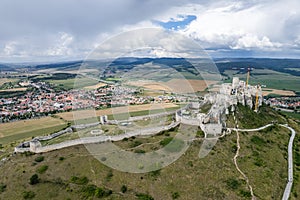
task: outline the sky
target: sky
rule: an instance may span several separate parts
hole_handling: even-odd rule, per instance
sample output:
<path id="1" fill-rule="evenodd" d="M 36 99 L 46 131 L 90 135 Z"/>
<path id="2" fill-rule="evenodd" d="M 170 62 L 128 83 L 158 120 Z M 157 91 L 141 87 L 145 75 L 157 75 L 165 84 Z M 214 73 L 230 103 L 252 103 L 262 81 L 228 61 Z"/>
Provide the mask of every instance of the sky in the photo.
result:
<path id="1" fill-rule="evenodd" d="M 212 57 L 253 57 L 300 58 L 300 0 L 221 0 L 217 1 L 191 0 L 172 0 L 168 1 L 154 0 L 112 0 L 108 1 L 96 0 L 87 0 L 83 1 L 77 0 L 0 0 L 0 62 L 37 62 L 77 60 L 86 58 L 92 51 L 104 42 L 124 32 L 146 28 L 157 28 L 177 33 L 194 40 Z"/>

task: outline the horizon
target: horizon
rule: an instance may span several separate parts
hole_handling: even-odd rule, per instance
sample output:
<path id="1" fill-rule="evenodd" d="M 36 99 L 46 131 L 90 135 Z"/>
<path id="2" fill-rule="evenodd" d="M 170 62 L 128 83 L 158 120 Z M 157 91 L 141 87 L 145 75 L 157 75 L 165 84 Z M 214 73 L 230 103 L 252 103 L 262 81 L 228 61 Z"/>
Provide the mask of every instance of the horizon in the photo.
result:
<path id="1" fill-rule="evenodd" d="M 35 64 L 41 65 L 46 64 L 51 64 L 66 63 L 89 62 L 101 62 L 114 60 L 127 58 L 146 59 L 186 59 L 186 58 L 168 57 L 133 57 L 130 56 L 126 57 L 113 58 L 97 59 L 86 59 L 88 60 L 82 59 L 67 60 L 49 61 L 32 61 L 8 62 L 0 61 L 0 64 L 5 65 L 10 65 Z M 300 58 L 284 57 L 208 57 L 214 61 L 216 61 L 228 59 L 233 61 L 239 59 L 251 59 L 264 60 L 262 59 L 269 60 L 300 60 Z M 204 59 L 202 58 L 188 58 L 189 59 Z"/>

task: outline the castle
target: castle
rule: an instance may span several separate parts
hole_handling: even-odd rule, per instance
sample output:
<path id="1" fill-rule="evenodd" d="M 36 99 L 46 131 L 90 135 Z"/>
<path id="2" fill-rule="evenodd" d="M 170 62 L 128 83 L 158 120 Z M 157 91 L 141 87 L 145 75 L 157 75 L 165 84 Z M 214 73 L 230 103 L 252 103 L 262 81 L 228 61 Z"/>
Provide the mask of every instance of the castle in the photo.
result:
<path id="1" fill-rule="evenodd" d="M 223 83 L 220 87 L 219 92 L 212 92 L 204 96 L 204 100 L 199 103 L 190 103 L 187 108 L 176 112 L 176 121 L 180 121 L 183 123 L 200 126 L 206 137 L 209 136 L 216 136 L 222 134 L 222 131 L 226 129 L 226 120 L 224 120 L 224 115 L 228 115 L 230 110 L 232 113 L 239 102 L 241 104 L 244 106 L 248 106 L 252 109 L 257 112 L 263 101 L 262 90 L 259 85 L 254 86 L 248 85 L 245 81 L 239 80 L 239 77 L 234 77 L 232 83 Z M 210 109 L 207 114 L 199 112 L 199 108 L 207 103 L 212 105 Z"/>

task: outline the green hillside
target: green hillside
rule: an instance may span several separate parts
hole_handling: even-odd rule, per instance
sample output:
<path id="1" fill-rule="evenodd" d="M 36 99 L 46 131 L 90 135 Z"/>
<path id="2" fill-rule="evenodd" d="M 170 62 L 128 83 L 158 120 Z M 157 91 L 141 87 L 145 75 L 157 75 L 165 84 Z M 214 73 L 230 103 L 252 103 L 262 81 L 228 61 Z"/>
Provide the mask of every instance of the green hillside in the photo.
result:
<path id="1" fill-rule="evenodd" d="M 198 134 L 197 140 L 193 141 L 187 152 L 172 164 L 158 171 L 140 174 L 125 173 L 107 167 L 91 156 L 84 146 L 77 146 L 47 153 L 37 155 L 25 154 L 17 154 L 10 157 L 0 168 L 0 199 L 112 199 L 244 199 L 251 199 L 250 193 L 243 178 L 235 168 L 233 161 L 236 149 L 236 135 L 234 132 L 218 140 L 212 151 L 206 157 L 199 159 L 198 154 L 203 141 L 202 134 Z M 290 134 L 288 130 L 277 125 L 262 131 L 247 133 L 240 133 L 240 142 L 241 146 L 238 164 L 241 169 L 248 177 L 256 196 L 260 199 L 280 199 L 285 187 L 287 176 L 287 146 Z M 141 153 L 162 147 L 174 136 L 176 129 L 171 132 L 165 132 L 157 136 L 146 138 L 134 138 L 114 143 L 124 149 Z M 300 194 L 299 179 L 300 172 L 299 153 L 300 139 L 299 134 L 295 140 L 295 156 L 296 160 L 294 185 L 291 199 L 298 199 Z M 271 118 L 287 122 L 278 113 L 266 109 L 274 114 Z M 247 115 L 248 110 L 239 109 L 239 114 L 244 116 L 253 115 L 252 111 Z M 289 120 L 290 125 L 299 130 L 299 124 Z M 260 121 L 266 117 L 258 115 L 255 120 Z"/>

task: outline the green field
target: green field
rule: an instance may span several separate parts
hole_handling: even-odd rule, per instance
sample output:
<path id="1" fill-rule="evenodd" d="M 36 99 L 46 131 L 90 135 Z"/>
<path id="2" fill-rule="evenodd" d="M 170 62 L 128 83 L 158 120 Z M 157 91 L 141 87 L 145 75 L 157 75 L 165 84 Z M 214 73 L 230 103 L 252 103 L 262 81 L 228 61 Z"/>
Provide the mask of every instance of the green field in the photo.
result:
<path id="1" fill-rule="evenodd" d="M 179 106 L 177 107 L 173 107 L 164 109 L 160 109 L 148 110 L 137 111 L 128 113 L 123 113 L 112 115 L 108 115 L 108 119 L 111 120 L 115 120 L 113 119 L 120 120 L 124 120 L 129 118 L 129 116 L 130 114 L 130 117 L 143 116 L 145 115 L 146 116 L 148 115 L 160 113 L 174 111 L 179 109 L 181 107 Z"/>
<path id="2" fill-rule="evenodd" d="M 0 124 L 0 133 L 1 135 L 0 140 L 0 144 L 7 144 L 21 140 L 23 140 L 31 138 L 37 136 L 47 135 L 61 130 L 67 127 L 67 123 L 65 121 L 58 119 L 50 117 L 47 117 L 43 118 L 30 120 L 26 120 L 8 123 Z"/>
<path id="3" fill-rule="evenodd" d="M 88 86 L 96 85 L 99 82 L 97 81 L 92 79 L 86 78 L 69 78 L 71 79 L 59 80 L 48 80 L 49 83 L 54 84 L 54 85 L 56 89 L 60 89 L 69 90 L 75 88 L 82 88 Z"/>
<path id="4" fill-rule="evenodd" d="M 251 74 L 249 82 L 250 85 L 255 85 L 257 84 L 266 85 L 267 88 L 278 89 L 287 90 L 291 90 L 296 92 L 300 92 L 300 82 L 299 77 L 288 74 L 283 73 L 271 70 L 264 69 L 264 70 L 260 69 L 256 69 L 251 72 Z M 238 70 L 225 70 L 224 74 L 225 74 L 230 77 L 230 79 L 226 80 L 226 82 L 231 82 L 231 77 L 238 77 L 242 80 L 246 81 L 247 74 L 237 74 Z"/>

